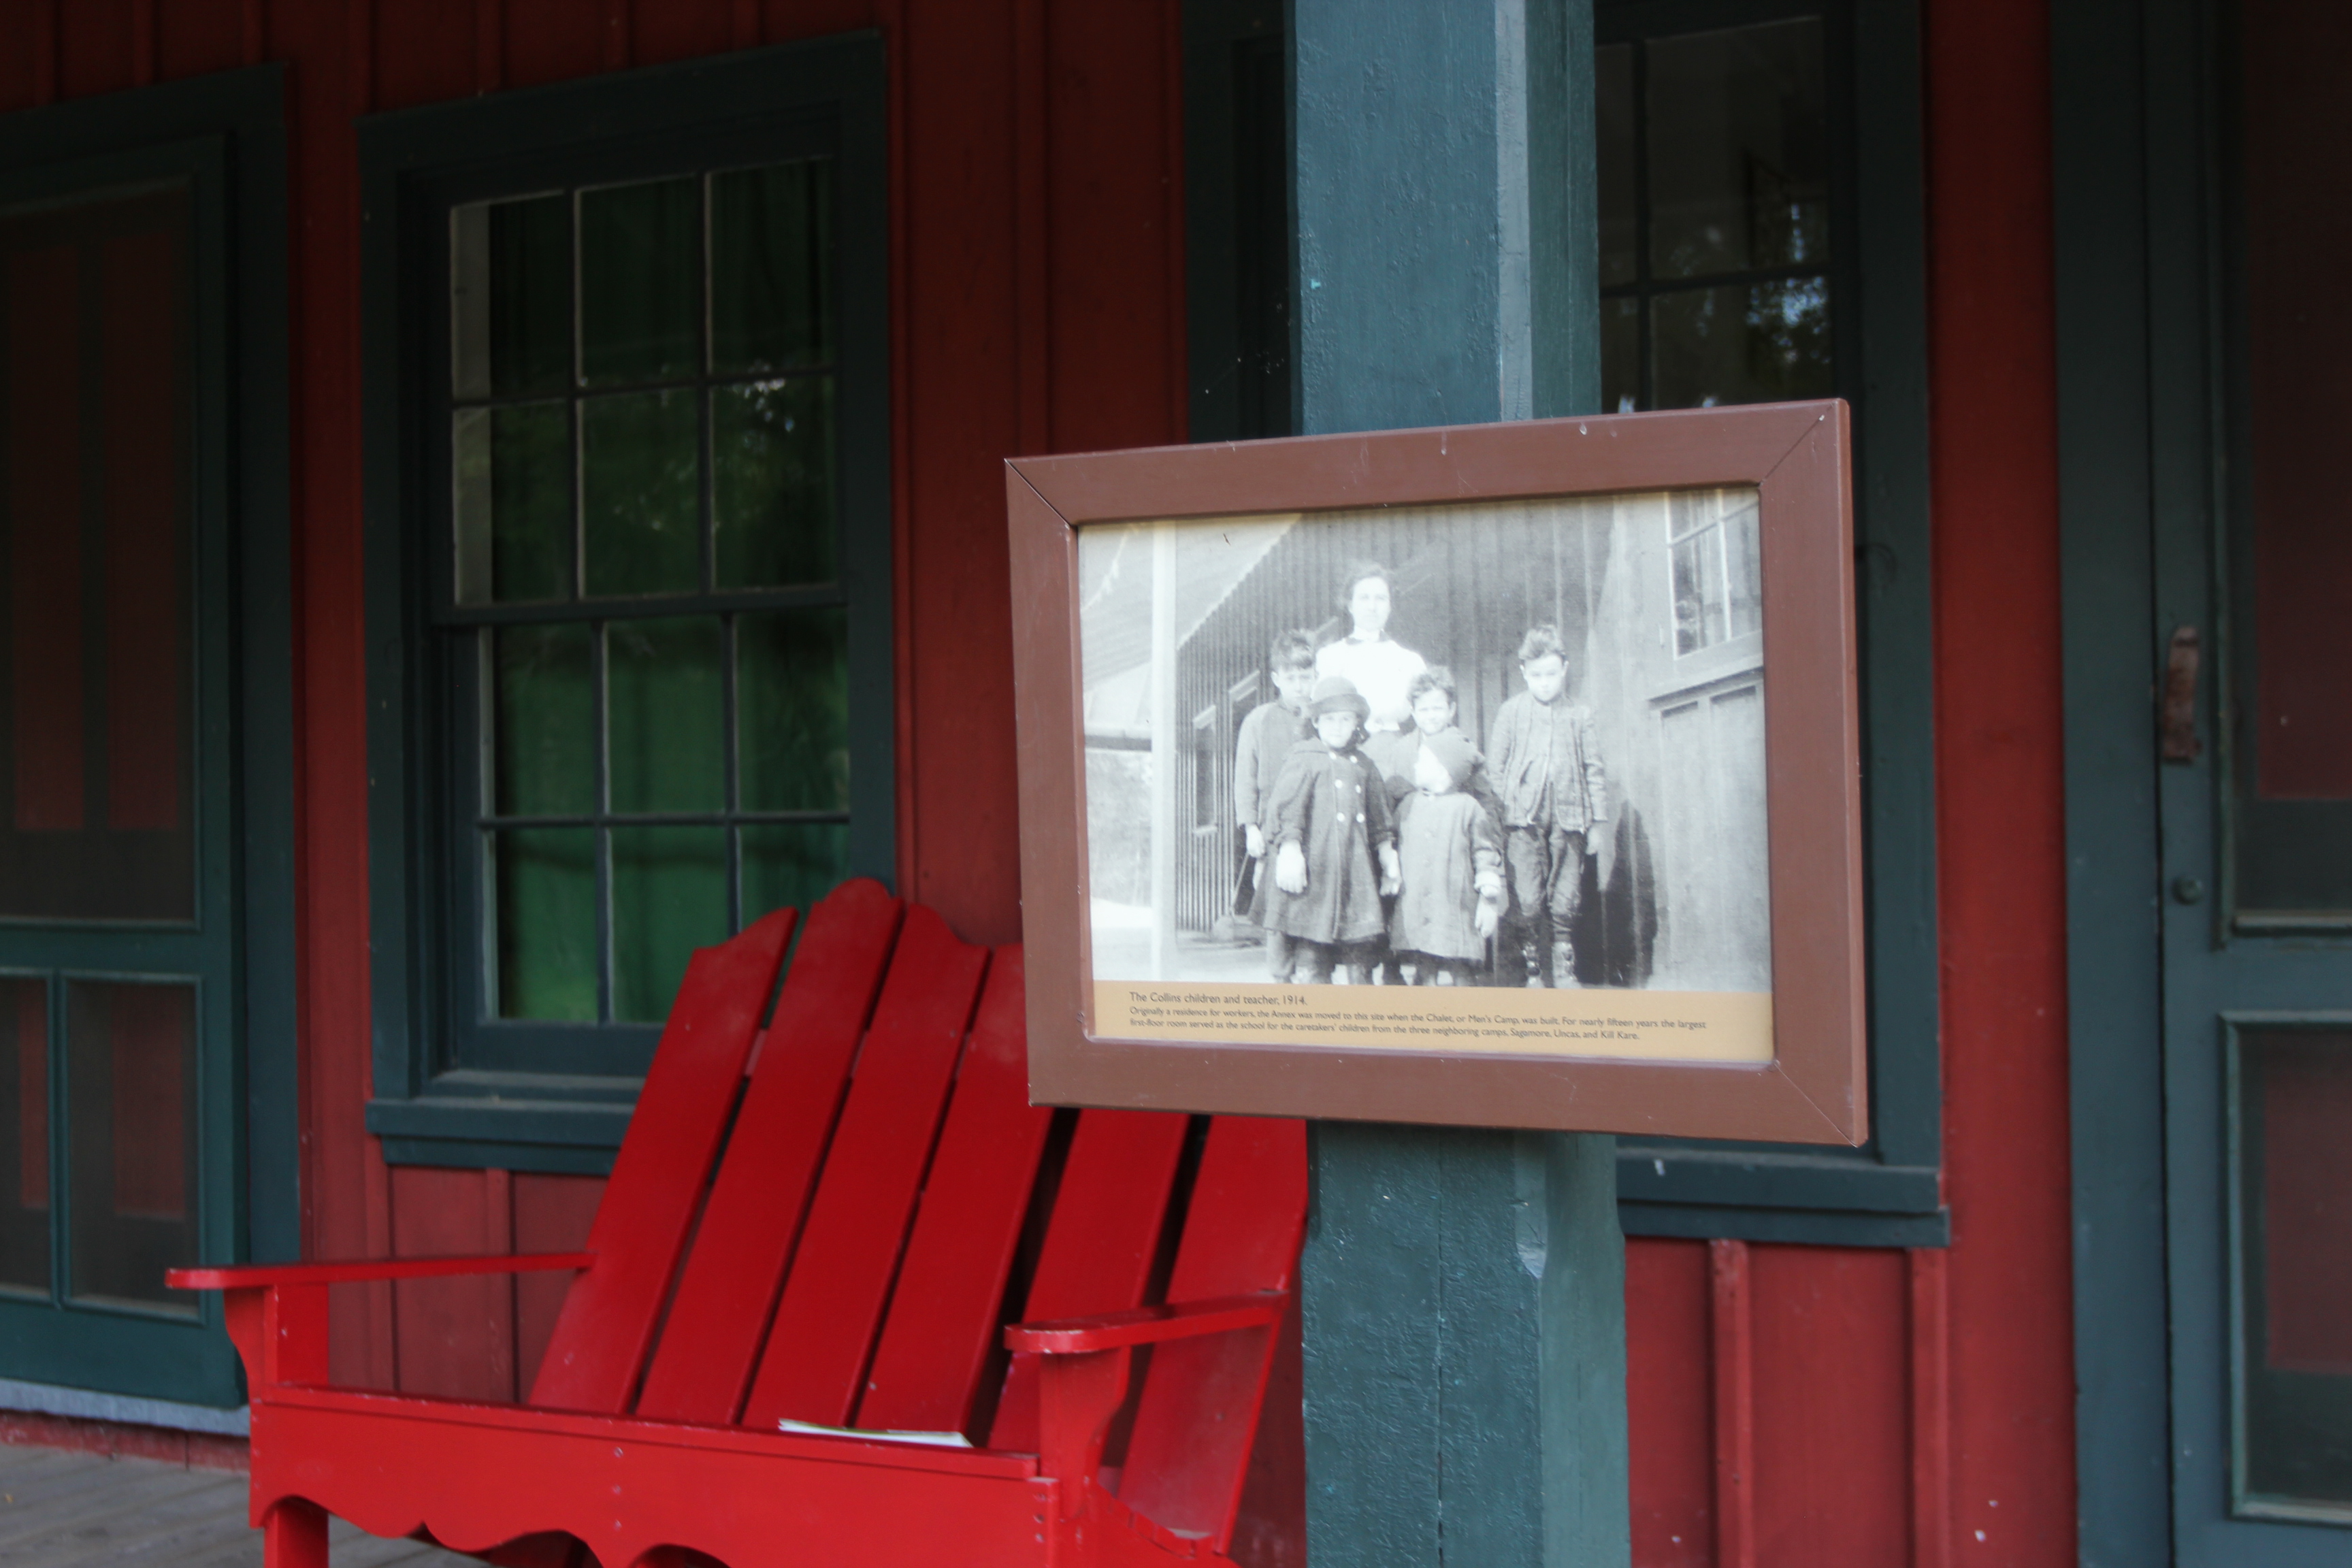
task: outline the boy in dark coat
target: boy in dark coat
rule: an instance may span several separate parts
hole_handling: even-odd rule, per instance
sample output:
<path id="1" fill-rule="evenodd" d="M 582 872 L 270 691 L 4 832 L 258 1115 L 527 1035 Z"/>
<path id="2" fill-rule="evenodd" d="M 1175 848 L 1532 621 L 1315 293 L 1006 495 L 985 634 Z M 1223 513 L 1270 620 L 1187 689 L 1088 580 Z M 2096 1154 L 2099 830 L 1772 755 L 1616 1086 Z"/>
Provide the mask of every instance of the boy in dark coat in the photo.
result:
<path id="1" fill-rule="evenodd" d="M 1412 964 L 1415 984 L 1466 984 L 1498 927 L 1504 892 L 1502 837 L 1482 803 L 1464 791 L 1477 764 L 1478 754 L 1466 737 L 1450 729 L 1423 736 L 1415 753 L 1415 788 L 1399 805 L 1398 826 L 1402 887 L 1392 916 L 1390 942 L 1399 957 Z"/>
<path id="2" fill-rule="evenodd" d="M 1386 924 L 1381 900 L 1397 890 L 1398 863 L 1388 794 L 1380 772 L 1360 749 L 1369 706 L 1349 679 L 1331 676 L 1316 684 L 1309 711 L 1318 738 L 1295 747 L 1277 782 L 1269 813 L 1276 890 L 1268 906 L 1269 925 L 1295 941 L 1297 978 L 1312 984 L 1330 982 L 1336 965 L 1343 965 L 1349 983 L 1365 984 Z"/>
<path id="3" fill-rule="evenodd" d="M 1243 831 L 1246 857 L 1255 866 L 1246 913 L 1251 921 L 1265 929 L 1265 954 L 1271 977 L 1278 983 L 1290 981 L 1294 966 L 1291 938 L 1267 924 L 1270 878 L 1262 863 L 1268 850 L 1266 824 L 1276 783 L 1293 749 L 1316 734 L 1307 711 L 1314 681 L 1315 648 L 1309 634 L 1294 630 L 1276 635 L 1270 649 L 1269 665 L 1277 697 L 1251 710 L 1238 729 L 1234 781 L 1234 818 Z"/>

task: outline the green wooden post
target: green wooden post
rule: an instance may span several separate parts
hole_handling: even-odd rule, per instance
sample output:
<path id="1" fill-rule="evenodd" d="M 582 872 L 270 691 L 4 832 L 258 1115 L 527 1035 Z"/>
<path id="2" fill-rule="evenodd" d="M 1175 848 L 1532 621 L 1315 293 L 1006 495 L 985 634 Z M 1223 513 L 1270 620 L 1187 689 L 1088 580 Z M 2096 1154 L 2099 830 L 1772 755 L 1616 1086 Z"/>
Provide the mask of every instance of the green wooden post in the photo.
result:
<path id="1" fill-rule="evenodd" d="M 1309 1556 L 1315 1568 L 1458 1564 L 1622 1567 L 1630 1559 L 1624 1392 L 1623 1260 L 1612 1137 L 1325 1122 L 1312 1129 L 1313 1217 L 1303 1267 Z M 1562 415 L 1596 409 L 1600 388 L 1591 0 L 1385 0 L 1381 5 L 1294 0 L 1292 104 L 1298 236 L 1298 427 L 1310 434 Z"/>

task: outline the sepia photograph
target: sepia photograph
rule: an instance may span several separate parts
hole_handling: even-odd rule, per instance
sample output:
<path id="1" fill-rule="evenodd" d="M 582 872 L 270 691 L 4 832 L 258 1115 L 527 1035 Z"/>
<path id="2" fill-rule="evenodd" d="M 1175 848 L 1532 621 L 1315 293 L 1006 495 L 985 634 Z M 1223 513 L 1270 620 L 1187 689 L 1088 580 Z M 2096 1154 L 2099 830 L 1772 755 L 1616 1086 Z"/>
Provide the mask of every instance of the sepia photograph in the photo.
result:
<path id="1" fill-rule="evenodd" d="M 1435 986 L 1763 994 L 1771 991 L 1759 493 L 1747 486 L 1549 500 L 1089 526 L 1079 531 L 1076 567 L 1092 980 L 1234 986 Z"/>

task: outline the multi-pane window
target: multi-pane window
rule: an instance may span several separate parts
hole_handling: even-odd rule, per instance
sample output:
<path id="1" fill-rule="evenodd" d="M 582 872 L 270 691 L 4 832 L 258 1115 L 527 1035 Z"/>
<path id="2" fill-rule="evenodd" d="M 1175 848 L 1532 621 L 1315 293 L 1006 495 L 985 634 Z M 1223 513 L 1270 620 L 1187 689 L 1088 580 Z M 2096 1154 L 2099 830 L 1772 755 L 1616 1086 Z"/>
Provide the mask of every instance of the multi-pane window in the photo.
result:
<path id="1" fill-rule="evenodd" d="M 1761 631 L 1759 494 L 1752 489 L 1745 489 L 1674 493 L 1667 500 L 1676 655 L 1686 655 Z"/>
<path id="2" fill-rule="evenodd" d="M 1609 42 L 1597 50 L 1603 404 L 1612 413 L 1814 397 L 1832 395 L 1832 178 L 1824 26 L 1820 17 L 1803 16 L 1743 26 Z"/>
<path id="3" fill-rule="evenodd" d="M 665 1017 L 689 954 L 772 908 L 818 898 L 847 871 L 850 826 L 849 602 L 841 567 L 834 160 L 806 159 L 462 204 L 449 210 L 449 567 L 436 616 L 458 676 L 456 863 L 479 961 L 476 1016 L 488 1020 L 628 1025 Z"/>

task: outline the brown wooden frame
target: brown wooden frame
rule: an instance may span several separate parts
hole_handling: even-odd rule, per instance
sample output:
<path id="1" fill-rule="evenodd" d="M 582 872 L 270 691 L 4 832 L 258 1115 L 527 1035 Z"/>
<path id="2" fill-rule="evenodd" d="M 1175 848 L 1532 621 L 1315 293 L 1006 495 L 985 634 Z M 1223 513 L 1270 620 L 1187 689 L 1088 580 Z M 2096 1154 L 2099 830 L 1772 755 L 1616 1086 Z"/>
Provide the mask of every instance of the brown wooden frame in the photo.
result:
<path id="1" fill-rule="evenodd" d="M 1842 400 L 1168 447 L 1008 461 L 1031 1096 L 1035 1102 L 1859 1145 L 1867 1138 L 1862 828 L 1849 416 Z M 1775 1059 L 1743 1065 L 1492 1055 L 1465 1051 L 1337 1048 L 1125 1040 L 1094 1036 L 1076 561 L 1078 529 L 1098 523 L 1738 486 L 1759 489 Z"/>

